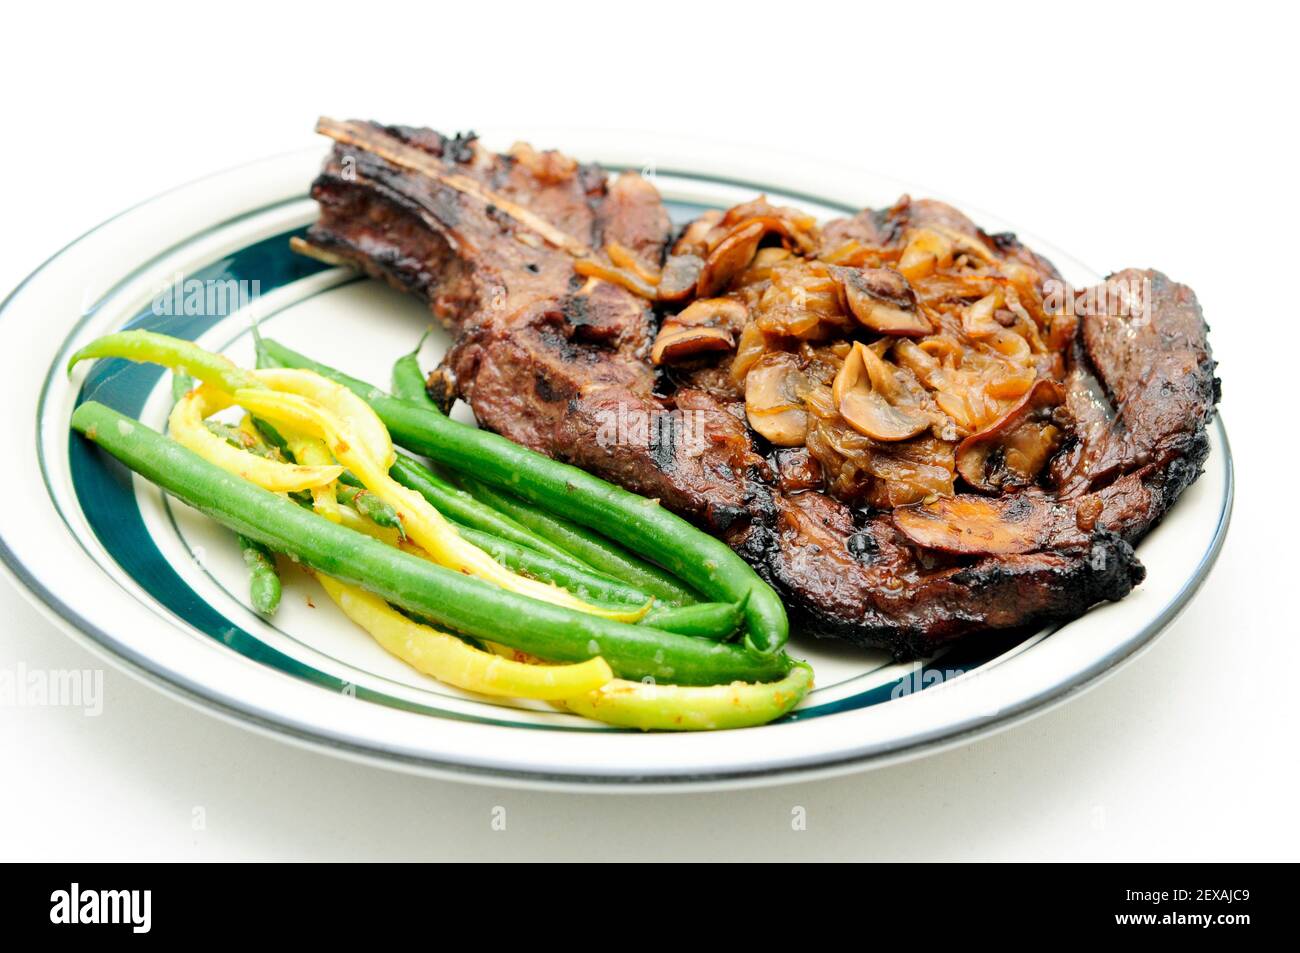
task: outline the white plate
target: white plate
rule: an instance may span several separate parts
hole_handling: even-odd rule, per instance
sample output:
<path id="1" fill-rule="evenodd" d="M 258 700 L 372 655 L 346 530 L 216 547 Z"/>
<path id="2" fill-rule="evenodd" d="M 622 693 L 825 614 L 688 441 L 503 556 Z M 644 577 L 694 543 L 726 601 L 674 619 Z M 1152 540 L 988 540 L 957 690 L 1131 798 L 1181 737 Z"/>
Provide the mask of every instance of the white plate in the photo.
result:
<path id="1" fill-rule="evenodd" d="M 410 349 L 429 322 L 421 304 L 341 269 L 329 269 L 287 252 L 287 237 L 314 219 L 315 207 L 304 195 L 324 152 L 323 147 L 257 162 L 183 187 L 126 211 L 65 248 L 20 285 L 0 309 L 0 373 L 8 412 L 0 424 L 0 445 L 10 448 L 8 494 L 0 515 L 0 550 L 5 566 L 55 622 L 155 685 L 232 720 L 336 753 L 462 779 L 535 785 L 635 789 L 768 782 L 850 770 L 936 749 L 1015 722 L 1073 695 L 1139 651 L 1188 604 L 1220 550 L 1232 503 L 1232 472 L 1226 438 L 1216 422 L 1206 472 L 1139 548 L 1149 577 L 1131 596 L 1021 641 L 998 633 L 975 637 L 929 664 L 892 665 L 885 656 L 794 636 L 792 650 L 815 664 L 819 686 L 791 717 L 759 729 L 685 735 L 636 733 L 605 728 L 540 705 L 483 699 L 428 680 L 398 663 L 334 611 L 309 579 L 288 577 L 281 612 L 268 624 L 248 608 L 244 571 L 231 535 L 105 460 L 67 430 L 75 402 L 92 395 L 161 429 L 169 403 L 169 376 L 155 368 L 105 361 L 68 379 L 62 368 L 69 352 L 98 335 L 130 325 L 166 329 L 251 363 L 250 312 L 276 337 L 360 377 L 383 383 L 396 356 Z M 656 181 L 677 216 L 746 199 L 758 191 L 824 216 L 890 203 L 902 189 L 898 183 L 840 167 L 721 155 L 718 150 L 656 141 Z M 205 314 L 166 316 L 157 296 L 177 279 L 259 282 L 258 296 L 244 309 L 205 305 Z M 569 152 L 616 167 L 645 167 L 644 156 L 601 135 L 551 137 Z M 1099 276 L 1042 241 L 1024 236 L 1079 286 Z M 426 367 L 446 345 L 446 337 L 426 343 Z M 990 231 L 1008 228 L 989 215 L 976 216 Z"/>

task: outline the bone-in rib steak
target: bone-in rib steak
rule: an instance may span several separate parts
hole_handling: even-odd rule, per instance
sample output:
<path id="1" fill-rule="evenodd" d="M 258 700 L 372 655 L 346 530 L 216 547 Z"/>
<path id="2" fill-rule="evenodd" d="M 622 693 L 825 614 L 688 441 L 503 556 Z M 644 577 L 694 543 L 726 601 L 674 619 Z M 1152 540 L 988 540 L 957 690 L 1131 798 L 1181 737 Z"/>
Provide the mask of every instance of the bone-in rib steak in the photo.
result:
<path id="1" fill-rule="evenodd" d="M 523 146 L 495 155 L 471 137 L 448 138 L 428 129 L 323 120 L 317 128 L 336 143 L 311 191 L 322 212 L 301 248 L 327 260 L 348 262 L 424 300 L 456 340 L 429 385 L 438 400 L 465 399 L 482 426 L 651 497 L 726 539 L 780 591 L 801 630 L 916 656 L 967 633 L 1076 616 L 1099 601 L 1120 599 L 1145 575 L 1132 547 L 1197 475 L 1209 449 L 1205 429 L 1218 395 L 1203 319 L 1193 293 L 1156 272 L 1122 272 L 1087 300 L 1125 303 L 1076 315 L 1060 354 L 1058 379 L 1045 381 L 990 428 L 961 427 L 918 386 L 904 358 L 925 361 L 915 342 L 944 319 L 897 278 L 918 234 L 947 236 L 959 266 L 983 253 L 1033 276 L 1038 290 L 1055 269 L 1007 235 L 989 236 L 948 205 L 909 201 L 818 227 L 758 205 L 729 221 L 714 215 L 686 229 L 673 246 L 672 226 L 654 185 L 632 173 L 610 181 L 600 168 Z M 755 304 L 754 263 L 783 257 L 805 261 L 840 292 L 839 313 L 857 338 L 886 343 L 865 354 L 840 347 L 832 361 L 864 360 L 862 387 L 890 341 L 897 342 L 899 380 L 914 390 L 914 405 L 886 407 L 887 388 L 860 395 L 861 432 L 888 440 L 914 433 L 959 463 L 947 472 L 950 491 L 913 498 L 890 497 L 902 484 L 875 482 L 861 499 L 834 492 L 809 448 L 780 449 L 792 416 L 759 418 L 729 370 L 738 338 L 744 351 L 745 309 L 726 301 Z M 1014 485 L 1005 430 L 1030 423 L 1051 437 L 1027 485 Z M 1009 294 L 1003 307 L 985 314 L 964 302 L 969 335 L 995 334 L 1021 310 Z M 825 265 L 826 249 L 854 244 L 887 257 L 860 268 Z M 696 295 L 708 299 L 706 320 L 693 324 L 681 305 Z M 659 362 L 688 354 L 684 367 L 655 366 Z M 607 268 L 611 248 L 626 260 Z M 863 444 L 894 451 L 868 436 Z"/>

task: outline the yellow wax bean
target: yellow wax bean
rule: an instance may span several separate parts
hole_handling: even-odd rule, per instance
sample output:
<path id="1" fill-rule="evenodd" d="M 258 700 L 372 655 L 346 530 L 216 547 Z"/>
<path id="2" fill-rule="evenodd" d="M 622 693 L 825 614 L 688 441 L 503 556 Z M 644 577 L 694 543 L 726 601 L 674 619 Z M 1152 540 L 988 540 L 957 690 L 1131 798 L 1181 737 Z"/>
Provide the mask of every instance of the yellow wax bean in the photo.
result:
<path id="1" fill-rule="evenodd" d="M 600 687 L 613 677 L 607 662 L 598 657 L 574 664 L 556 665 L 533 665 L 517 662 L 473 647 L 453 636 L 414 621 L 393 609 L 379 596 L 319 574 L 317 580 L 345 614 L 369 633 L 384 649 L 412 667 L 445 683 L 483 694 L 550 700 L 582 695 Z"/>

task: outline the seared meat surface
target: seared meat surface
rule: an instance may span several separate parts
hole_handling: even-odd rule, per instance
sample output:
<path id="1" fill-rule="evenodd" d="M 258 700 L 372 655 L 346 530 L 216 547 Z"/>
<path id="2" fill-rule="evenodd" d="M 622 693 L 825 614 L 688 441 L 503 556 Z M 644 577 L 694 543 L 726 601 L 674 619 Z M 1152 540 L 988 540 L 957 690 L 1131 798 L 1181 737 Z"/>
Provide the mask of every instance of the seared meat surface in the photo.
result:
<path id="1" fill-rule="evenodd" d="M 651 497 L 723 537 L 781 592 L 801 631 L 920 656 L 967 632 L 1073 617 L 1100 601 L 1121 599 L 1145 574 L 1132 548 L 1201 470 L 1217 392 L 1204 324 L 1192 291 L 1156 272 L 1122 272 L 1082 298 L 1101 307 L 1045 311 L 1042 296 L 1056 269 L 1008 235 L 987 235 L 949 205 L 916 200 L 822 225 L 761 200 L 693 222 L 673 243 L 670 223 L 653 185 L 630 173 L 609 181 L 601 169 L 522 145 L 495 155 L 470 138 L 447 138 L 430 130 L 322 120 L 319 129 L 337 143 L 311 191 L 322 211 L 303 248 L 328 260 L 345 261 L 424 299 L 456 339 L 429 387 L 440 401 L 467 400 L 481 425 Z M 980 339 L 1010 351 L 1008 328 L 1029 336 L 987 399 L 931 380 L 938 354 L 951 370 L 961 362 L 943 351 L 945 335 L 967 342 L 966 375 L 975 381 Z M 927 265 L 920 234 L 948 248 Z"/>

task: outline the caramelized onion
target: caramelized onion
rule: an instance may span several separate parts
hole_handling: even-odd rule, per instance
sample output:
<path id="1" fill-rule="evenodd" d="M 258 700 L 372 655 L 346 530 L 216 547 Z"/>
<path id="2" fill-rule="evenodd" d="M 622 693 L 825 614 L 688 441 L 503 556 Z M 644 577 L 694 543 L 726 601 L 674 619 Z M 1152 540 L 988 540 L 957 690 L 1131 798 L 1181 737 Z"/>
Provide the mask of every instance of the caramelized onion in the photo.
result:
<path id="1" fill-rule="evenodd" d="M 609 241 L 605 248 L 605 252 L 613 264 L 620 268 L 635 274 L 649 285 L 658 285 L 661 279 L 660 271 L 651 267 L 641 260 L 637 254 L 616 241 Z"/>
<path id="2" fill-rule="evenodd" d="M 962 314 L 962 330 L 970 337 L 976 339 L 992 337 L 1004 329 L 994 316 L 1002 301 L 1001 291 L 995 291 L 983 297 L 965 309 Z"/>
<path id="3" fill-rule="evenodd" d="M 738 385 L 743 385 L 747 374 L 767 349 L 766 337 L 759 326 L 752 322 L 745 326 L 741 333 L 730 371 L 733 382 Z"/>
<path id="4" fill-rule="evenodd" d="M 947 239 L 955 250 L 968 254 L 980 259 L 986 263 L 996 263 L 997 259 L 991 250 L 980 240 L 974 236 L 956 229 L 943 225 L 936 224 L 930 227 L 943 238 Z"/>
<path id="5" fill-rule="evenodd" d="M 652 301 L 656 300 L 658 296 L 656 289 L 647 283 L 637 274 L 594 258 L 579 258 L 574 261 L 574 268 L 577 273 L 585 277 L 592 277 L 621 286 L 642 298 Z"/>
<path id="6" fill-rule="evenodd" d="M 897 265 L 898 271 L 911 282 L 926 277 L 933 273 L 939 268 L 944 268 L 951 264 L 953 253 L 953 246 L 950 240 L 936 231 L 923 227 L 912 232 Z"/>
<path id="7" fill-rule="evenodd" d="M 857 217 L 819 231 L 813 218 L 759 198 L 721 213 L 707 213 L 684 230 L 660 272 L 614 246 L 598 258 L 601 277 L 678 307 L 695 302 L 664 319 L 651 356 L 658 365 L 724 354 L 717 366 L 679 372 L 674 379 L 692 386 L 743 391 L 747 419 L 755 432 L 810 465 L 799 487 L 816 483 L 847 503 L 893 509 L 953 497 L 960 476 L 973 489 L 989 494 L 1033 484 L 1063 439 L 1069 416 L 1052 395 L 1065 371 L 1064 354 L 1074 340 L 1074 316 L 1047 311 L 1042 288 L 1053 272 L 1000 239 L 994 241 L 957 214 L 935 216 L 933 204 L 913 203 L 910 220 Z M 1014 551 L 1030 544 L 1032 533 L 1018 534 L 1012 514 L 987 510 L 975 496 L 950 513 L 902 516 L 919 539 L 923 523 L 934 548 L 955 552 Z M 971 542 L 982 533 L 992 542 Z"/>

